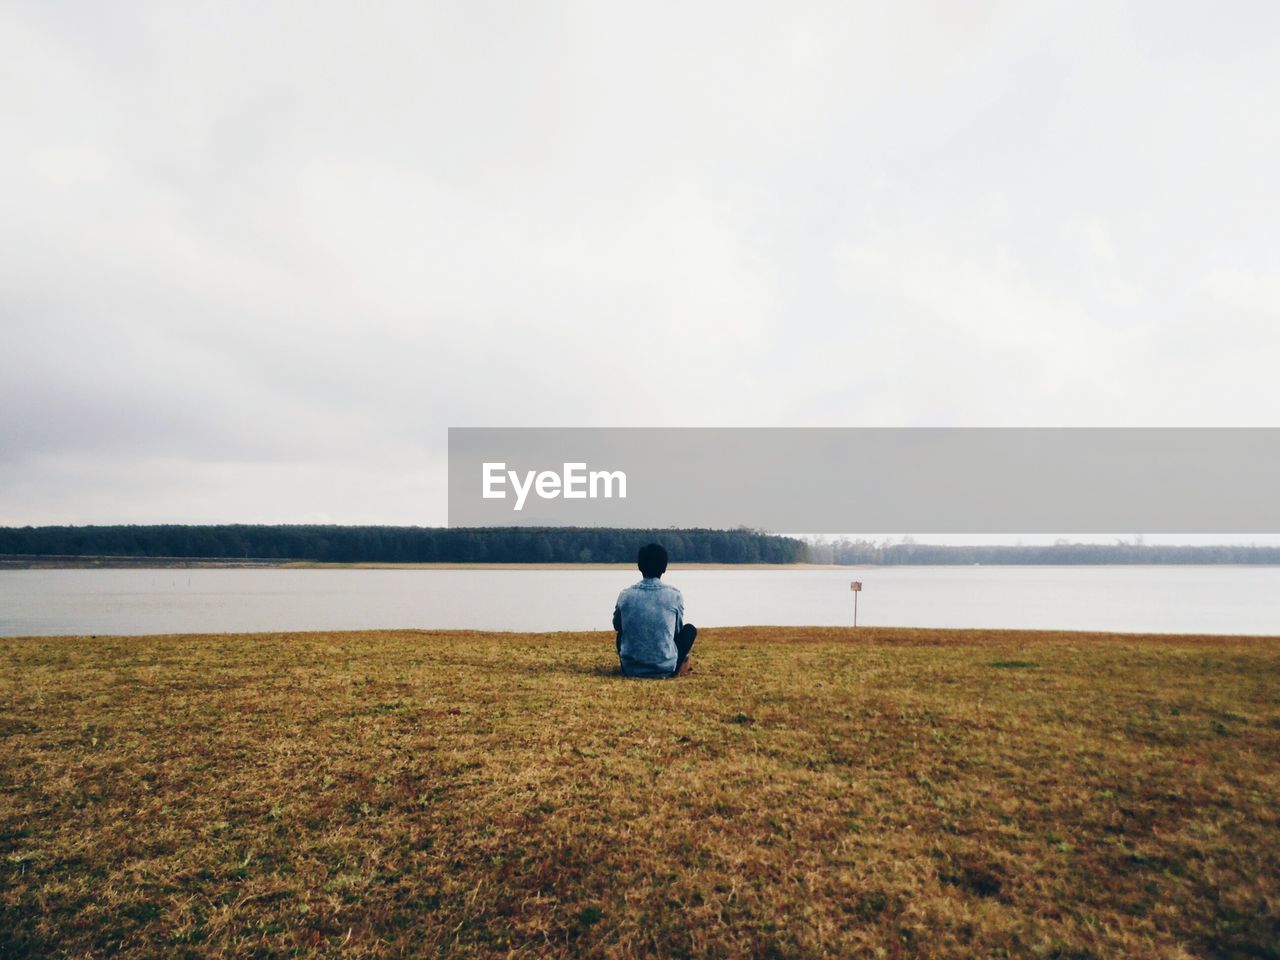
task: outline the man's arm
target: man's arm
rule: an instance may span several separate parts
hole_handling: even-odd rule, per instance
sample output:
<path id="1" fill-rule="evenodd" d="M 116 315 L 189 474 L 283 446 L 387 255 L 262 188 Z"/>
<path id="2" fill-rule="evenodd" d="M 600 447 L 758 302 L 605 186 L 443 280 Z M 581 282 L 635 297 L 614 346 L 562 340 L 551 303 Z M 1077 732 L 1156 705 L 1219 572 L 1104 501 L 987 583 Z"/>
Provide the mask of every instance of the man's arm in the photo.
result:
<path id="1" fill-rule="evenodd" d="M 619 608 L 616 605 L 613 614 L 612 621 L 613 629 L 617 632 L 621 632 L 621 616 Z"/>

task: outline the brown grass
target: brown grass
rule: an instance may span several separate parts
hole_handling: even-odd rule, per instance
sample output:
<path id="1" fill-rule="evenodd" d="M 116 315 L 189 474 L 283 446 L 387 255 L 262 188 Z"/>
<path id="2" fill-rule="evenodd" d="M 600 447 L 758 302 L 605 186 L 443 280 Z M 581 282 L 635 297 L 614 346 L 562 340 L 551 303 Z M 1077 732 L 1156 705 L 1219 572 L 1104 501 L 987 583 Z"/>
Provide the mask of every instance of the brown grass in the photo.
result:
<path id="1" fill-rule="evenodd" d="M 676 681 L 631 681 L 615 675 L 612 636 L 397 632 L 0 640 L 0 956 L 402 956 L 1279 957 L 1280 937 L 1280 640 L 1007 632 L 771 628 L 708 630 L 697 641 L 694 676 Z"/>

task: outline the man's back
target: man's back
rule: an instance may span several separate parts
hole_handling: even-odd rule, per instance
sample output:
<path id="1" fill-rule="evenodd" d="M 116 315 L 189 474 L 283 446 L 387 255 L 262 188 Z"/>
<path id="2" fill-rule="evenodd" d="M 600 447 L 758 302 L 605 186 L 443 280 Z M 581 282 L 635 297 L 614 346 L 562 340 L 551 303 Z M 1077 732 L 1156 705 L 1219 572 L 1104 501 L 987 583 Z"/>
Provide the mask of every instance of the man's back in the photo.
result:
<path id="1" fill-rule="evenodd" d="M 663 583 L 658 577 L 647 577 L 620 592 L 615 612 L 615 627 L 620 634 L 618 651 L 623 672 L 631 676 L 648 677 L 670 676 L 677 666 L 678 654 L 675 638 L 683 625 L 683 598 L 679 589 Z"/>

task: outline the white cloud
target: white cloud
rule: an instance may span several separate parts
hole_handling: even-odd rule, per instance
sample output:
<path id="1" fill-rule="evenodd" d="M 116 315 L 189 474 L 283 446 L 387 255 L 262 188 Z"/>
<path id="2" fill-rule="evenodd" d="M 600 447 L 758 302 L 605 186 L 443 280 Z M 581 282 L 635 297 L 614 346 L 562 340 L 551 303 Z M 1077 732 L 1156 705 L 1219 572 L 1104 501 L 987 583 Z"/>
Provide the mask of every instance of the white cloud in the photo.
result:
<path id="1" fill-rule="evenodd" d="M 1268 99 L 1280 79 L 1272 7 L 1247 4 L 1229 18 L 1189 3 L 1142 9 L 1103 4 L 873 4 L 585 6 L 161 4 L 6 5 L 0 19 L 0 333 L 0 522 L 324 518 L 442 523 L 444 429 L 450 425 L 1272 424 L 1267 368 L 1279 351 L 1274 224 L 1279 217 L 1280 122 Z"/>

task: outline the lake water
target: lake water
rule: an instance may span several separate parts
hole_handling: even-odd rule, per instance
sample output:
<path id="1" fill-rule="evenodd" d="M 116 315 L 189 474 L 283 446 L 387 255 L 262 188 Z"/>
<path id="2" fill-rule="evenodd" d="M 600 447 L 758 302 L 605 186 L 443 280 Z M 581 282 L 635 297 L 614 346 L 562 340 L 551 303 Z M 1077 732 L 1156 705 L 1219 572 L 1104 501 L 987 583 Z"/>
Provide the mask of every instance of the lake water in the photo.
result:
<path id="1" fill-rule="evenodd" d="M 608 629 L 616 593 L 639 576 L 628 570 L 266 569 L 108 569 L 0 570 L 0 635 L 119 634 L 391 628 L 444 628 L 534 631 Z M 1059 629 L 1188 633 L 1280 634 L 1280 567 L 997 567 L 975 566 L 768 570 L 671 570 L 665 578 L 685 592 L 687 620 L 704 627 L 736 625 L 848 625 L 853 620 L 852 578 L 863 582 L 857 619 L 861 625 Z"/>

